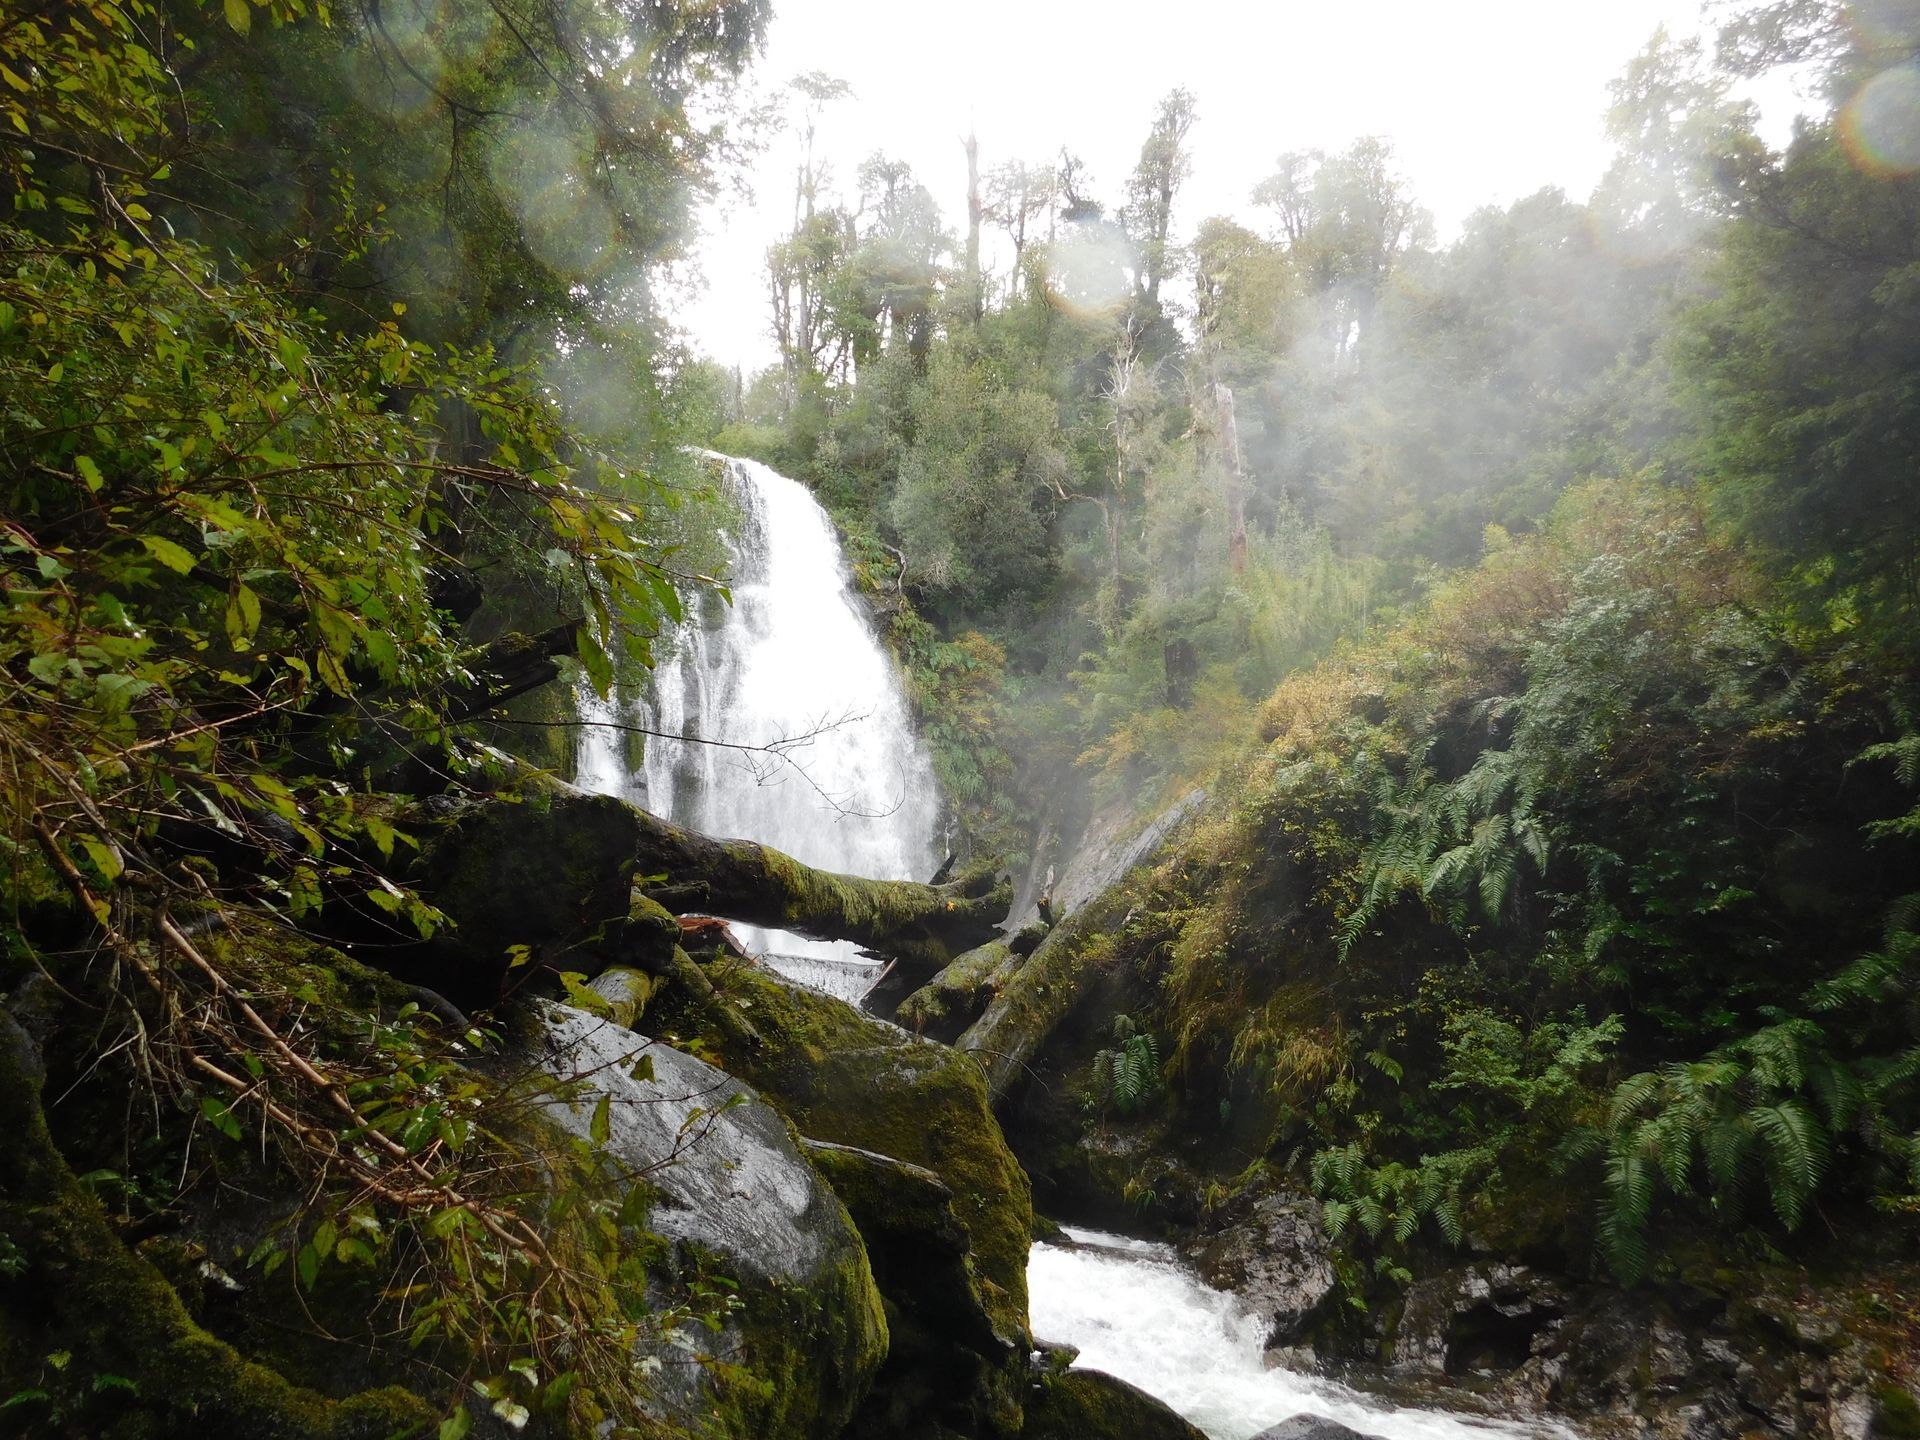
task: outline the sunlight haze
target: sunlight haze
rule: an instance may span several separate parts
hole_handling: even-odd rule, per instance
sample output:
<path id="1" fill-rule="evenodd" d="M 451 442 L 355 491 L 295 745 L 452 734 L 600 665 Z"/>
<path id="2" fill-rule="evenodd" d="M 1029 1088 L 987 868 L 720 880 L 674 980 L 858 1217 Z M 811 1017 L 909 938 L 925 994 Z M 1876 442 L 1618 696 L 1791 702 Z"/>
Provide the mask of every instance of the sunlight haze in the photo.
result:
<path id="1" fill-rule="evenodd" d="M 1269 223 L 1247 196 L 1285 150 L 1344 148 L 1363 134 L 1385 136 L 1444 240 L 1480 205 L 1502 205 L 1552 184 L 1583 200 L 1611 158 L 1603 127 L 1610 86 L 1661 25 L 1676 36 L 1702 33 L 1701 6 L 1672 0 L 1617 0 L 1601 5 L 1546 5 L 1527 0 L 1479 0 L 1459 6 L 1395 3 L 1254 5 L 1208 0 L 1178 6 L 985 0 L 960 10 L 900 6 L 877 0 L 783 0 L 757 78 L 770 93 L 794 76 L 819 71 L 848 82 L 853 97 L 827 108 L 816 143 L 837 188 L 849 191 L 857 164 L 878 149 L 909 163 L 955 228 L 963 221 L 966 169 L 960 141 L 970 128 L 978 135 L 982 172 L 1007 160 L 1052 161 L 1064 145 L 1087 162 L 1101 198 L 1116 202 L 1162 95 L 1182 85 L 1196 96 L 1199 117 L 1189 141 L 1194 171 L 1177 204 L 1176 227 L 1184 236 L 1205 216 L 1232 213 L 1264 233 Z M 772 362 L 762 254 L 790 225 L 796 139 L 779 134 L 751 170 L 752 204 L 730 201 L 709 213 L 699 259 L 707 287 L 679 310 L 698 349 L 751 371 Z M 1768 105 L 1769 132 L 1782 129 L 1789 102 Z"/>

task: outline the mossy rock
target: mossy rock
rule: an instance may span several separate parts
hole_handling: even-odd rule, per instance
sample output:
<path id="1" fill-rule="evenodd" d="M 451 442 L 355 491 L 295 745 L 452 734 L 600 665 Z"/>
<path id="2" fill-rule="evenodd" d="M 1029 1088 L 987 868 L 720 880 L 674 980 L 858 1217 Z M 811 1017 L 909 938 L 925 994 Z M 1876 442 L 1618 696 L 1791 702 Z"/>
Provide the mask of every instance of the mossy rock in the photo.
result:
<path id="1" fill-rule="evenodd" d="M 1111 1375 L 1095 1370 L 1073 1370 L 1044 1378 L 1028 1399 L 1022 1440 L 1205 1440 L 1204 1434 L 1155 1397 Z"/>
<path id="2" fill-rule="evenodd" d="M 887 1310 L 891 1349 L 871 1396 L 846 1433 L 850 1440 L 950 1431 L 973 1436 L 1015 1433 L 1021 1423 L 1020 1392 L 1025 1353 L 1003 1342 L 985 1309 L 968 1257 L 968 1234 L 953 1212 L 953 1192 L 934 1172 L 868 1150 L 808 1140 L 802 1148 L 846 1204 L 864 1240 Z"/>
<path id="3" fill-rule="evenodd" d="M 1890 1440 L 1920 1440 L 1920 1402 L 1904 1387 L 1886 1382 L 1875 1389 L 1874 1433 Z"/>
<path id="4" fill-rule="evenodd" d="M 930 981 L 903 999 L 894 1016 L 901 1025 L 917 1034 L 950 1044 L 971 1024 L 1024 961 L 1005 941 L 992 941 L 958 957 Z"/>
<path id="5" fill-rule="evenodd" d="M 790 1124 L 747 1086 L 707 1064 L 572 1006 L 545 1005 L 535 1061 L 563 1083 L 539 1108 L 547 1120 L 584 1142 L 604 1123 L 604 1137 L 591 1142 L 622 1170 L 643 1177 L 652 1198 L 645 1226 L 660 1242 L 647 1267 L 646 1302 L 656 1312 L 698 1288 L 729 1287 L 738 1302 L 715 1331 L 693 1324 L 659 1342 L 654 1419 L 717 1440 L 805 1440 L 840 1433 L 865 1397 L 890 1347 L 884 1308 L 861 1237 L 842 1203 L 800 1152 Z"/>
<path id="6" fill-rule="evenodd" d="M 881 1153 L 934 1172 L 953 1191 L 953 1212 L 966 1230 L 982 1303 L 1004 1343 L 1027 1347 L 1026 1268 L 1032 1224 L 1030 1186 L 992 1114 L 980 1070 L 969 1058 L 855 1011 L 842 1001 L 791 983 L 759 966 L 722 963 L 701 968 L 714 993 L 701 998 L 678 986 L 655 1002 L 664 1027 L 679 1004 L 684 1038 L 697 1038 L 791 1118 L 803 1136 Z"/>
<path id="7" fill-rule="evenodd" d="M 1017 1091 L 1031 1062 L 1084 997 L 1083 973 L 1112 953 L 1112 937 L 1129 905 L 1126 886 L 1116 886 L 1054 928 L 1027 961 L 1009 974 L 1005 984 L 978 1019 L 955 1042 L 957 1048 L 977 1054 L 995 1105 Z"/>
<path id="8" fill-rule="evenodd" d="M 395 1435 L 425 1433 L 440 1417 L 422 1400 L 397 1387 L 381 1387 L 335 1400 L 296 1385 L 211 1335 L 191 1318 L 174 1289 L 156 1267 L 122 1243 L 97 1200 L 76 1179 L 48 1132 L 39 1100 L 40 1075 L 30 1042 L 6 1014 L 0 1011 L 0 1128 L 9 1138 L 0 1159 L 0 1229 L 14 1258 L 0 1284 L 0 1390 L 11 1396 L 37 1394 L 10 1407 L 7 1421 L 26 1436 L 83 1434 L 103 1440 L 149 1440 L 226 1435 L 272 1440 L 386 1440 Z"/>

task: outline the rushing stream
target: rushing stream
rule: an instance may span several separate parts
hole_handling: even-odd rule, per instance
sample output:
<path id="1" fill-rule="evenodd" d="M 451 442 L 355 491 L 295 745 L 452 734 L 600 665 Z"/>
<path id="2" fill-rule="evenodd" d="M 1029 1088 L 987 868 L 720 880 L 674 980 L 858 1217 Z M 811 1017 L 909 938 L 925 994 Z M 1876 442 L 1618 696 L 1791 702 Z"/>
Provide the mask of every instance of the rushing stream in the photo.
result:
<path id="1" fill-rule="evenodd" d="M 739 534 L 727 537 L 733 553 L 733 604 L 690 619 L 674 634 L 645 696 L 581 700 L 584 718 L 619 719 L 668 736 L 699 737 L 721 745 L 650 739 L 636 768 L 618 731 L 586 726 L 576 758 L 582 786 L 624 796 L 709 835 L 760 840 L 817 867 L 875 878 L 927 878 L 934 867 L 938 804 L 926 751 L 915 733 L 895 668 L 856 594 L 832 524 L 804 486 L 754 461 L 726 458 L 725 476 L 741 515 Z M 1162 1398 L 1217 1440 L 1241 1440 L 1290 1415 L 1308 1410 L 1389 1440 L 1484 1440 L 1528 1431 L 1439 1412 L 1386 1408 L 1346 1388 L 1263 1366 L 1260 1325 L 1227 1295 L 1207 1288 L 1164 1246 L 1087 1232 L 1068 1232 L 1077 1244 L 1035 1246 L 1029 1272 L 1035 1334 L 1081 1348 L 1080 1364 L 1113 1373 Z M 852 1001 L 864 993 L 878 967 L 850 945 L 736 926 L 741 938 L 783 973 Z M 811 734 L 785 761 L 750 748 Z"/>
<path id="2" fill-rule="evenodd" d="M 938 804 L 927 752 L 915 732 L 897 671 L 856 593 L 832 522 L 803 485 L 756 461 L 718 456 L 741 517 L 738 533 L 727 537 L 733 555 L 731 607 L 715 603 L 676 630 L 644 696 L 581 701 L 584 719 L 619 719 L 671 736 L 697 737 L 719 745 L 649 739 L 640 768 L 630 767 L 620 732 L 586 726 L 575 758 L 581 786 L 630 798 L 665 817 L 710 835 L 757 840 L 818 868 L 879 879 L 928 879 L 936 865 L 934 838 Z M 851 945 L 735 926 L 742 940 L 784 973 L 850 1000 L 863 994 L 879 968 Z M 780 758 L 750 748 L 804 737 Z"/>
<path id="3" fill-rule="evenodd" d="M 1443 1412 L 1389 1406 L 1343 1386 L 1264 1365 L 1262 1324 L 1229 1295 L 1206 1286 L 1167 1246 L 1095 1232 L 1068 1229 L 1072 1245 L 1036 1244 L 1028 1271 L 1032 1327 L 1037 1337 L 1079 1347 L 1078 1366 L 1110 1372 L 1161 1398 L 1215 1440 L 1241 1440 L 1294 1415 L 1311 1412 L 1385 1440 L 1514 1440 L 1530 1436 L 1571 1440 L 1570 1432 L 1547 1426 L 1525 1427 Z"/>

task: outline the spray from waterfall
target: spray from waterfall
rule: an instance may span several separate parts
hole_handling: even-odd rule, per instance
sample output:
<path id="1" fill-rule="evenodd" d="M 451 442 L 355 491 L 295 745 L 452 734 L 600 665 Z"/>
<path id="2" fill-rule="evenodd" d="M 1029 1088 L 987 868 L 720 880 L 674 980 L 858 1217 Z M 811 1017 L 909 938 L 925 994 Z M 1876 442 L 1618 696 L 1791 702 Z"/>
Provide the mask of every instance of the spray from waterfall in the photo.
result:
<path id="1" fill-rule="evenodd" d="M 636 767 L 620 731 L 584 726 L 576 758 L 581 786 L 623 796 L 675 822 L 715 836 L 758 840 L 817 868 L 880 879 L 928 879 L 934 869 L 938 800 L 927 751 L 914 730 L 900 676 L 859 597 L 830 519 L 803 485 L 755 461 L 718 456 L 740 516 L 739 533 L 726 536 L 733 558 L 730 607 L 715 598 L 670 636 L 645 693 L 604 702 L 588 694 L 581 703 L 585 720 L 620 720 L 658 733 L 720 744 L 649 739 Z M 853 946 L 737 927 L 751 948 L 767 950 L 788 973 L 850 997 L 863 991 L 872 974 Z M 761 747 L 788 740 L 779 756 L 724 746 Z"/>

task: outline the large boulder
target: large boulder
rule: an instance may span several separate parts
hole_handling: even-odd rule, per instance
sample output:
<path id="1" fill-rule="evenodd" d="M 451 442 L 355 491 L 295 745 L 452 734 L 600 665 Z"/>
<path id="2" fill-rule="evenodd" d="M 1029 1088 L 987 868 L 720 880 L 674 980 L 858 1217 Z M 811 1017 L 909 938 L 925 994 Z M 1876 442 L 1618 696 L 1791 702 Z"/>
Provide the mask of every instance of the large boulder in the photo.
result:
<path id="1" fill-rule="evenodd" d="M 0 1427 L 9 1434 L 86 1435 L 104 1440 L 149 1440 L 202 1435 L 258 1436 L 266 1440 L 368 1440 L 428 1430 L 437 1417 L 431 1406 L 398 1385 L 343 1386 L 336 1396 L 306 1388 L 212 1333 L 193 1316 L 170 1278 L 122 1239 L 94 1192 L 76 1177 L 49 1132 L 40 1098 L 44 1075 L 36 1046 L 5 1010 L 0 1010 L 0 1162 L 0 1235 L 6 1238 L 9 1263 L 0 1269 L 0 1391 L 9 1396 Z"/>
<path id="2" fill-rule="evenodd" d="M 701 1049 L 754 1086 L 808 1138 L 870 1151 L 934 1174 L 952 1195 L 946 1204 L 965 1237 L 967 1283 L 992 1336 L 994 1363 L 975 1372 L 978 1383 L 965 1405 L 976 1433 L 1016 1433 L 1028 1348 L 1026 1265 L 1033 1221 L 1028 1180 L 1000 1134 L 978 1067 L 967 1057 L 856 1011 L 842 1001 L 785 980 L 761 967 L 725 961 L 696 967 L 706 978 L 705 988 L 677 980 L 651 1003 L 655 1027 Z M 951 1346 L 978 1355 L 980 1338 L 965 1327 L 947 1337 Z"/>
<path id="3" fill-rule="evenodd" d="M 686 1326 L 660 1340 L 656 1418 L 692 1433 L 739 1440 L 803 1439 L 839 1433 L 860 1406 L 888 1350 L 888 1333 L 865 1247 L 843 1205 L 801 1152 L 786 1122 L 747 1086 L 705 1063 L 578 1008 L 547 1004 L 535 1060 L 561 1083 L 542 1103 L 547 1119 L 599 1148 L 652 1192 L 645 1227 L 666 1242 L 649 1276 L 649 1299 L 658 1309 L 689 1276 L 735 1285 L 740 1305 L 717 1332 Z M 592 1140 L 597 1113 L 605 1129 Z"/>
<path id="4" fill-rule="evenodd" d="M 1097 1370 L 1073 1370 L 1043 1378 L 1035 1385 L 1026 1405 L 1026 1425 L 1021 1440 L 1206 1440 L 1203 1434 L 1157 1398 L 1118 1378 Z"/>
<path id="5" fill-rule="evenodd" d="M 888 1436 L 923 1432 L 929 1423 L 962 1435 L 993 1431 L 997 1410 L 1007 1406 L 1011 1354 L 986 1310 L 969 1259 L 968 1234 L 953 1212 L 953 1192 L 934 1172 L 868 1150 L 806 1140 L 802 1148 L 846 1204 L 864 1240 L 886 1309 L 891 1349 L 868 1404 L 854 1423 L 854 1435 Z"/>
<path id="6" fill-rule="evenodd" d="M 512 947 L 524 946 L 529 959 L 591 974 L 605 965 L 597 946 L 629 919 L 642 826 L 638 813 L 623 801 L 550 781 L 527 784 L 512 796 L 494 796 L 458 808 L 429 832 L 409 879 L 452 923 L 434 937 L 435 968 L 449 993 L 486 1000 L 510 966 Z"/>
<path id="7" fill-rule="evenodd" d="M 1327 1237 L 1318 1202 L 1306 1195 L 1271 1191 L 1232 1205 L 1225 1223 L 1202 1233 L 1184 1247 L 1188 1257 L 1211 1286 L 1232 1292 L 1268 1322 L 1267 1349 L 1297 1352 L 1310 1344 L 1314 1326 L 1338 1301 L 1331 1243 Z"/>

